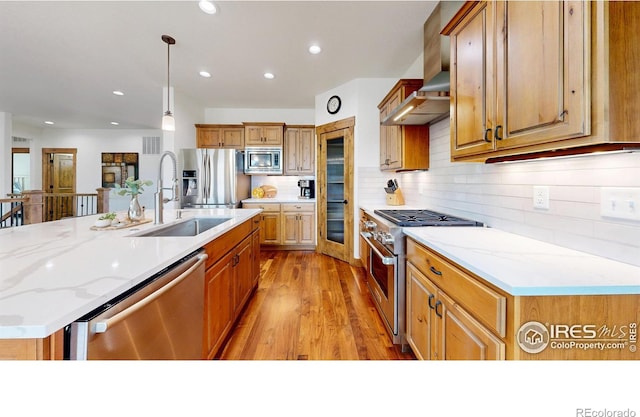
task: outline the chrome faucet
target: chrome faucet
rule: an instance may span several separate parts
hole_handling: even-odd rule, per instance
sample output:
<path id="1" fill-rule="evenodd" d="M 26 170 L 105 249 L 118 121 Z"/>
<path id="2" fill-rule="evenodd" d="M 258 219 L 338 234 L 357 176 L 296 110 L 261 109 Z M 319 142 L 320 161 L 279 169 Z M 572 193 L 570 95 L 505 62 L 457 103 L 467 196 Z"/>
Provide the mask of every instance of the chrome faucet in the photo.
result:
<path id="1" fill-rule="evenodd" d="M 157 191 L 154 195 L 154 224 L 163 224 L 163 204 L 172 200 L 177 202 L 179 199 L 179 195 L 177 175 L 177 164 L 176 155 L 170 151 L 165 151 L 160 158 L 159 167 L 159 172 L 157 186 Z M 169 156 L 172 162 L 173 170 L 173 175 L 172 179 L 173 185 L 171 188 L 165 188 L 172 190 L 173 195 L 171 200 L 167 198 L 163 198 L 162 175 L 162 165 L 163 161 L 166 156 Z"/>

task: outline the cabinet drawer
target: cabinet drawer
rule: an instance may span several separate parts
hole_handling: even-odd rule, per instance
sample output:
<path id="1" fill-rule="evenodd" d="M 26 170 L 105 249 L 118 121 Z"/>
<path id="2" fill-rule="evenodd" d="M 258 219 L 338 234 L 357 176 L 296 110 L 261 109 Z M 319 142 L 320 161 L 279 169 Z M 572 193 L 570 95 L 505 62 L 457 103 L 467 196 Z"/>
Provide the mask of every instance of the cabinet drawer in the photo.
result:
<path id="1" fill-rule="evenodd" d="M 282 204 L 282 211 L 285 212 L 313 212 L 314 210 L 314 204 L 308 203 L 286 203 Z"/>
<path id="2" fill-rule="evenodd" d="M 407 260 L 413 264 L 430 280 L 439 288 L 467 310 L 478 320 L 493 330 L 501 337 L 506 337 L 506 298 L 456 267 L 440 256 L 410 239 L 407 239 Z"/>
<path id="3" fill-rule="evenodd" d="M 280 203 L 250 203 L 242 205 L 245 208 L 250 208 L 255 209 L 259 208 L 266 212 L 280 212 L 280 207 L 281 207 Z"/>

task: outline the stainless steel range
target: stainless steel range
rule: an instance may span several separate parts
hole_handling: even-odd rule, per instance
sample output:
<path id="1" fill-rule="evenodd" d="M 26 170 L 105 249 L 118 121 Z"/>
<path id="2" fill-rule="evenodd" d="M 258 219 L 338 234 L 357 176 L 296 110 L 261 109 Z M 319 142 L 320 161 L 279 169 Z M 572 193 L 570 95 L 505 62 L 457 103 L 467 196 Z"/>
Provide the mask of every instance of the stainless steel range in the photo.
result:
<path id="1" fill-rule="evenodd" d="M 394 344 L 406 345 L 405 334 L 405 272 L 406 252 L 405 245 L 406 239 L 402 231 L 403 227 L 448 227 L 452 226 L 481 227 L 483 223 L 428 210 L 387 210 L 361 211 L 360 228 L 360 234 L 368 246 L 368 286 L 378 310 L 386 325 Z"/>

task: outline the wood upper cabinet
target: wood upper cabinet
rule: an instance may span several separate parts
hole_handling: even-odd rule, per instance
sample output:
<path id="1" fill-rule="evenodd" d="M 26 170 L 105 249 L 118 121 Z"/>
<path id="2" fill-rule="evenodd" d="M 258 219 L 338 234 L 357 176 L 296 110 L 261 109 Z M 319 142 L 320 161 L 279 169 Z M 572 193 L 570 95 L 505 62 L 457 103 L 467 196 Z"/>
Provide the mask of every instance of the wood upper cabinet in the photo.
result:
<path id="1" fill-rule="evenodd" d="M 244 149 L 244 126 L 240 125 L 218 125 L 196 124 L 196 148 L 219 148 Z"/>
<path id="2" fill-rule="evenodd" d="M 391 171 L 421 169 L 427 169 L 429 165 L 429 125 L 386 126 L 380 125 L 380 170 L 385 171 Z M 423 79 L 400 79 L 378 106 L 380 113 L 380 122 L 409 95 L 423 86 Z"/>
<path id="3" fill-rule="evenodd" d="M 311 126 L 287 126 L 285 131 L 284 142 L 284 175 L 311 175 L 315 174 L 315 127 Z"/>
<path id="4" fill-rule="evenodd" d="M 316 240 L 315 213 L 315 203 L 296 203 L 290 204 L 282 204 L 283 238 L 282 243 L 286 245 L 311 245 L 315 244 Z"/>
<path id="5" fill-rule="evenodd" d="M 284 130 L 284 123 L 257 123 L 253 122 L 251 123 L 244 123 L 245 146 L 283 146 Z"/>
<path id="6" fill-rule="evenodd" d="M 530 158 L 540 156 L 576 154 L 600 150 L 616 150 L 630 144 L 637 147 L 640 142 L 640 118 L 634 116 L 640 109 L 640 100 L 631 92 L 640 89 L 640 54 L 629 54 L 640 41 L 640 2 L 576 1 L 482 1 L 467 3 L 442 32 L 451 36 L 451 154 L 453 160 L 494 161 Z"/>
<path id="7" fill-rule="evenodd" d="M 588 135 L 590 130 L 589 93 L 589 23 L 588 3 L 567 1 L 523 2 L 478 2 L 450 33 L 452 58 L 451 87 L 452 96 L 451 131 L 453 157 L 472 155 L 489 151 L 515 148 Z"/>

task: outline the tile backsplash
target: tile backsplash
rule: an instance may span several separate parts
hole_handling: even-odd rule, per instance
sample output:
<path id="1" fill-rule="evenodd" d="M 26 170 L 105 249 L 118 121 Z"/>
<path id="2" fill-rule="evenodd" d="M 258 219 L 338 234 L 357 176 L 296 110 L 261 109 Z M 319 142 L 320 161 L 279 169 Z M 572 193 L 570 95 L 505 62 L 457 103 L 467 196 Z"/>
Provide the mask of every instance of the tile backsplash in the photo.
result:
<path id="1" fill-rule="evenodd" d="M 264 185 L 270 185 L 277 188 L 277 196 L 281 198 L 297 198 L 300 192 L 300 188 L 297 185 L 299 179 L 316 179 L 312 176 L 279 176 L 253 175 L 251 178 L 251 189 Z"/>
<path id="2" fill-rule="evenodd" d="M 449 130 L 449 119 L 430 126 L 430 167 L 429 171 L 400 173 L 381 173 L 377 167 L 362 167 L 358 169 L 359 205 L 385 205 L 385 196 L 382 187 L 389 178 L 397 178 L 407 205 L 418 206 L 480 221 L 491 227 L 616 260 L 640 266 L 640 222 L 602 217 L 599 211 L 602 187 L 640 187 L 640 153 L 626 153 L 499 164 L 488 164 L 464 162 L 450 163 Z M 549 188 L 549 209 L 533 208 L 533 187 L 543 185 Z"/>

